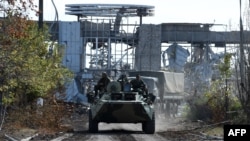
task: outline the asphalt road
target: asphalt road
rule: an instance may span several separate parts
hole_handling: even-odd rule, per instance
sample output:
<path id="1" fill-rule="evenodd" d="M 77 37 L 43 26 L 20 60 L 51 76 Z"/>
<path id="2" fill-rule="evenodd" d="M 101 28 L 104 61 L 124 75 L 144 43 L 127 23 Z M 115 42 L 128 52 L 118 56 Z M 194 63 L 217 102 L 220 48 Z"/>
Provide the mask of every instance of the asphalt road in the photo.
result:
<path id="1" fill-rule="evenodd" d="M 180 120 L 176 119 L 156 119 L 156 130 L 155 134 L 145 134 L 142 130 L 141 124 L 115 124 L 99 123 L 99 132 L 97 133 L 89 133 L 87 127 L 88 127 L 88 123 L 86 122 L 80 127 L 79 124 L 74 124 L 76 125 L 73 133 L 66 133 L 50 141 L 104 141 L 170 141 L 166 135 L 165 137 L 162 133 L 166 132 L 170 130 L 177 130 L 181 129 L 181 127 Z"/>

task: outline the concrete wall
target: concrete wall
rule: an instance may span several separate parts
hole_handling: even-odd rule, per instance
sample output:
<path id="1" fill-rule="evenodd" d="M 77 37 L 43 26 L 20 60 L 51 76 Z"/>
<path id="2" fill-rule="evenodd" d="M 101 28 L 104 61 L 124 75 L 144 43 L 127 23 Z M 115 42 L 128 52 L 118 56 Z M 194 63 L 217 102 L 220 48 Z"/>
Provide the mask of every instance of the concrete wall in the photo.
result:
<path id="1" fill-rule="evenodd" d="M 65 49 L 65 53 L 63 59 L 63 65 L 67 67 L 71 70 L 76 73 L 80 71 L 81 70 L 82 60 L 82 55 L 83 51 L 82 46 L 83 46 L 82 39 L 80 36 L 80 23 L 78 22 L 59 22 L 59 44 L 64 45 Z"/>
<path id="2" fill-rule="evenodd" d="M 135 50 L 135 69 L 139 71 L 146 71 L 144 70 L 151 71 L 156 71 L 160 70 L 161 66 L 161 27 L 160 25 L 144 24 L 140 27 L 139 32 L 139 43 Z"/>

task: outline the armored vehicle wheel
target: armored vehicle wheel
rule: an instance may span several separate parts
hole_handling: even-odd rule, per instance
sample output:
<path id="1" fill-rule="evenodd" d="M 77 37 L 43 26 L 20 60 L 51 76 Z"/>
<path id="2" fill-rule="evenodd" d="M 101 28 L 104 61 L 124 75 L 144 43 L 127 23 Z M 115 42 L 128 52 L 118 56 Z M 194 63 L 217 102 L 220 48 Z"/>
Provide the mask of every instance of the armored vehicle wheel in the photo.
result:
<path id="1" fill-rule="evenodd" d="M 98 132 L 98 122 L 94 121 L 92 118 L 92 113 L 90 109 L 89 112 L 89 132 L 94 133 Z"/>
<path id="2" fill-rule="evenodd" d="M 154 134 L 155 130 L 155 115 L 153 112 L 152 119 L 153 120 L 147 121 L 142 123 L 142 128 L 143 132 L 145 132 L 147 134 Z"/>

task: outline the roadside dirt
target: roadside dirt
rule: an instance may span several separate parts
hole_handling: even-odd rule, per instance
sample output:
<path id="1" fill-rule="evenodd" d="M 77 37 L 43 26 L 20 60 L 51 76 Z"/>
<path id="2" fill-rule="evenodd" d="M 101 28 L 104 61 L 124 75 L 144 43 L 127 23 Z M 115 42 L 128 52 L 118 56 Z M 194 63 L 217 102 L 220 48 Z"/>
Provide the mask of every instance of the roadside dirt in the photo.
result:
<path id="1" fill-rule="evenodd" d="M 27 141 L 31 140 L 38 141 L 76 141 L 87 140 L 92 141 L 119 140 L 123 141 L 124 140 L 153 140 L 157 141 L 160 140 L 173 141 L 177 140 L 184 141 L 209 140 L 223 140 L 223 131 L 221 126 L 208 126 L 201 122 L 194 122 L 188 121 L 180 117 L 176 118 L 164 118 L 157 116 L 156 119 L 156 133 L 153 135 L 145 135 L 141 130 L 141 125 L 120 124 L 122 125 L 100 123 L 99 126 L 100 132 L 96 134 L 92 134 L 88 133 L 88 111 L 87 107 L 78 105 L 63 103 L 59 109 L 57 104 L 57 111 L 52 111 L 54 112 L 44 110 L 38 111 L 33 115 L 28 117 L 28 119 L 24 120 L 20 117 L 10 118 L 8 114 L 0 132 L 0 141 Z M 57 114 L 61 116 L 60 118 L 56 119 L 49 119 L 54 117 L 53 116 L 49 116 L 50 118 L 41 115 L 41 111 L 44 115 L 53 115 Z M 46 125 L 39 128 L 32 126 L 39 125 L 38 123 L 47 124 L 55 124 L 52 126 Z M 27 122 L 26 124 L 22 124 L 16 121 L 13 119 Z M 40 116 L 37 121 L 33 119 Z M 58 114 L 61 108 L 62 113 Z M 28 125 L 30 126 L 23 126 Z"/>

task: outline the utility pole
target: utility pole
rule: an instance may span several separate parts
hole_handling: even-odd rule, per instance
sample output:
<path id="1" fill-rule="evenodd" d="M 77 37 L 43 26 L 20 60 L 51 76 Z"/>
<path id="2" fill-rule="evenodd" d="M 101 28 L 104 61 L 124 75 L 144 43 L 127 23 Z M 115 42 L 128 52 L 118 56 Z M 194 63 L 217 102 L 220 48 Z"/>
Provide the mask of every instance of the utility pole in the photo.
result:
<path id="1" fill-rule="evenodd" d="M 243 84 L 244 84 L 244 80 L 242 79 L 246 78 L 244 76 L 244 61 L 245 63 L 244 58 L 244 54 L 243 39 L 243 28 L 242 17 L 241 12 L 242 14 L 241 9 L 241 0 L 240 1 L 240 64 L 239 62 L 240 66 L 240 78 L 241 76 L 240 80 L 241 79 L 240 83 Z"/>
<path id="2" fill-rule="evenodd" d="M 39 14 L 38 27 L 39 29 L 43 29 L 43 0 L 39 0 Z"/>

